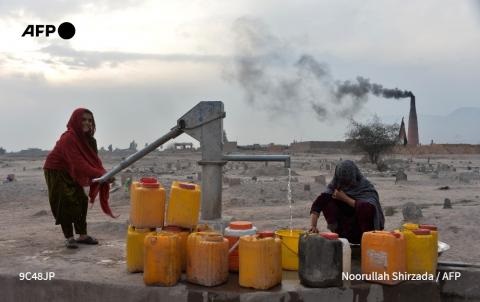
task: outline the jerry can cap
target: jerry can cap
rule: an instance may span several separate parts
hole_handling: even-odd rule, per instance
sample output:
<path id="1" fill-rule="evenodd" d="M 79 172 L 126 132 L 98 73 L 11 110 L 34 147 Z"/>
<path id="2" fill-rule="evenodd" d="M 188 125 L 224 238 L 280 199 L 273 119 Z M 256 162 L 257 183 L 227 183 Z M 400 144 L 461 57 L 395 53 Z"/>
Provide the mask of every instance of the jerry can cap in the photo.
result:
<path id="1" fill-rule="evenodd" d="M 409 230 L 413 230 L 418 228 L 419 226 L 418 224 L 412 223 L 405 223 L 401 226 L 404 226 L 402 227 Z"/>
<path id="2" fill-rule="evenodd" d="M 248 221 L 233 221 L 229 223 L 230 230 L 231 229 L 240 230 L 244 230 L 251 229 L 253 226 L 252 222 Z"/>
<path id="3" fill-rule="evenodd" d="M 257 233 L 260 239 L 261 238 L 265 238 L 274 237 L 275 235 L 276 234 L 272 231 L 267 230 L 265 231 L 261 231 Z"/>
<path id="4" fill-rule="evenodd" d="M 182 182 L 178 184 L 179 187 L 183 189 L 192 190 L 194 190 L 196 186 L 195 185 L 195 184 L 186 183 L 182 183 Z"/>
<path id="5" fill-rule="evenodd" d="M 331 240 L 334 240 L 339 238 L 339 237 L 337 233 L 329 232 L 320 232 L 319 235 L 324 238 Z"/>
<path id="6" fill-rule="evenodd" d="M 394 237 L 399 238 L 401 237 L 401 234 L 400 233 L 395 231 L 391 231 L 390 234 L 392 234 Z"/>
<path id="7" fill-rule="evenodd" d="M 151 188 L 159 188 L 160 186 L 160 184 L 156 178 L 150 177 L 144 177 L 140 179 L 140 184 L 142 187 Z"/>
<path id="8" fill-rule="evenodd" d="M 159 181 L 156 178 L 152 177 L 143 177 L 140 179 L 140 183 L 156 183 Z"/>
<path id="9" fill-rule="evenodd" d="M 424 229 L 420 228 L 418 229 L 412 230 L 412 232 L 416 235 L 430 235 L 431 233 L 432 232 L 428 229 Z"/>
<path id="10" fill-rule="evenodd" d="M 437 226 L 436 226 L 432 224 L 421 224 L 420 223 L 419 228 L 423 229 L 427 229 L 433 231 L 437 231 Z"/>

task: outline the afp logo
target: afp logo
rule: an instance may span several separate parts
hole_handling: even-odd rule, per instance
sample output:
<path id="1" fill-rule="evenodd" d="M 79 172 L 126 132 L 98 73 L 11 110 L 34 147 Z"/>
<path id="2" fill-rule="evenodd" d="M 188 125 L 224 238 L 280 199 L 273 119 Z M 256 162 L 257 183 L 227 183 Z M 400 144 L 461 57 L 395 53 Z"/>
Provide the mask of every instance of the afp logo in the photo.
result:
<path id="1" fill-rule="evenodd" d="M 54 25 L 28 25 L 24 32 L 23 31 L 22 37 L 29 36 L 34 37 L 38 37 L 44 35 L 48 38 L 50 34 L 53 34 L 57 30 L 59 36 L 63 39 L 67 40 L 72 38 L 75 34 L 76 30 L 73 24 L 69 22 L 64 22 L 58 26 L 58 31 Z"/>

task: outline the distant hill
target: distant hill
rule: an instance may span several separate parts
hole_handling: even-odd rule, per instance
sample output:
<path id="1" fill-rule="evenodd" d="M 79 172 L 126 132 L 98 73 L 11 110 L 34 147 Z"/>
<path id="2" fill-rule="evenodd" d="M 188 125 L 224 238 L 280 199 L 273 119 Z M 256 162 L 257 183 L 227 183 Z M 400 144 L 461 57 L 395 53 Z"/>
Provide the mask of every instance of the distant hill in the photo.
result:
<path id="1" fill-rule="evenodd" d="M 435 143 L 455 143 L 480 144 L 480 107 L 462 107 L 445 116 L 431 115 L 418 115 L 420 140 L 422 144 L 429 144 L 432 139 L 433 139 Z M 389 123 L 395 122 L 400 123 L 402 116 L 381 116 L 382 120 Z M 408 127 L 408 116 L 405 116 L 405 122 Z"/>
<path id="2" fill-rule="evenodd" d="M 12 152 L 6 153 L 7 156 L 12 157 L 45 157 L 47 156 L 49 151 L 40 149 L 38 148 L 28 148 L 30 149 L 20 150 L 22 151 Z"/>

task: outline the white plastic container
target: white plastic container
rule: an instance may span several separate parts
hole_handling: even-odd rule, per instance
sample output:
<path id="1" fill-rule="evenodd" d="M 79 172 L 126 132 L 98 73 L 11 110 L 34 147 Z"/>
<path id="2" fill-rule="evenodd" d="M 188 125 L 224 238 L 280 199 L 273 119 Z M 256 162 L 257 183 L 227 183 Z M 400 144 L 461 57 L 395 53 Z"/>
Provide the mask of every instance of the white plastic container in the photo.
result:
<path id="1" fill-rule="evenodd" d="M 339 238 L 339 239 L 342 243 L 343 252 L 342 259 L 343 259 L 342 272 L 350 274 L 351 272 L 351 249 L 349 241 L 345 238 Z M 349 279 L 344 279 L 343 282 L 344 286 L 348 286 L 350 283 Z"/>
<path id="2" fill-rule="evenodd" d="M 229 227 L 226 227 L 224 231 L 224 236 L 228 239 L 229 243 L 229 270 L 233 272 L 238 272 L 239 268 L 239 256 L 238 252 L 239 238 L 246 235 L 252 235 L 256 234 L 257 230 L 255 226 L 251 222 L 247 221 L 234 221 L 229 223 Z"/>

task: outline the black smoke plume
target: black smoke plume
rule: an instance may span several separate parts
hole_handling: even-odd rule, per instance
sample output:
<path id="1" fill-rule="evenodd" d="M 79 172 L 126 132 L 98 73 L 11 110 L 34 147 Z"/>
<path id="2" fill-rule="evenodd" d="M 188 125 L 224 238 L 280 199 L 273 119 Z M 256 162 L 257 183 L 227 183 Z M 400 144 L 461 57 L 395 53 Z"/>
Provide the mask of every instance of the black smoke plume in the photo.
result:
<path id="1" fill-rule="evenodd" d="M 410 97 L 412 93 L 406 90 L 401 90 L 397 88 L 392 89 L 384 88 L 381 84 L 371 83 L 369 79 L 358 76 L 356 84 L 349 81 L 345 81 L 341 83 L 337 83 L 336 92 L 336 98 L 342 98 L 347 95 L 352 96 L 356 98 L 362 98 L 366 97 L 370 93 L 376 96 L 386 98 L 393 98 L 397 99 Z"/>
<path id="2" fill-rule="evenodd" d="M 335 81 L 332 76 L 327 65 L 319 62 L 311 55 L 303 53 L 298 54 L 290 44 L 271 34 L 267 27 L 257 19 L 241 18 L 235 21 L 233 25 L 235 55 L 232 66 L 226 69 L 226 79 L 240 84 L 244 91 L 246 100 L 253 105 L 259 106 L 271 112 L 274 117 L 283 114 L 293 114 L 303 110 L 313 111 L 319 120 L 325 120 L 332 116 L 349 118 L 359 111 L 368 100 L 369 93 L 380 97 L 397 99 L 411 96 L 411 92 L 405 90 L 384 88 L 381 84 L 371 83 L 369 79 L 358 76 L 354 82 L 348 81 Z"/>

